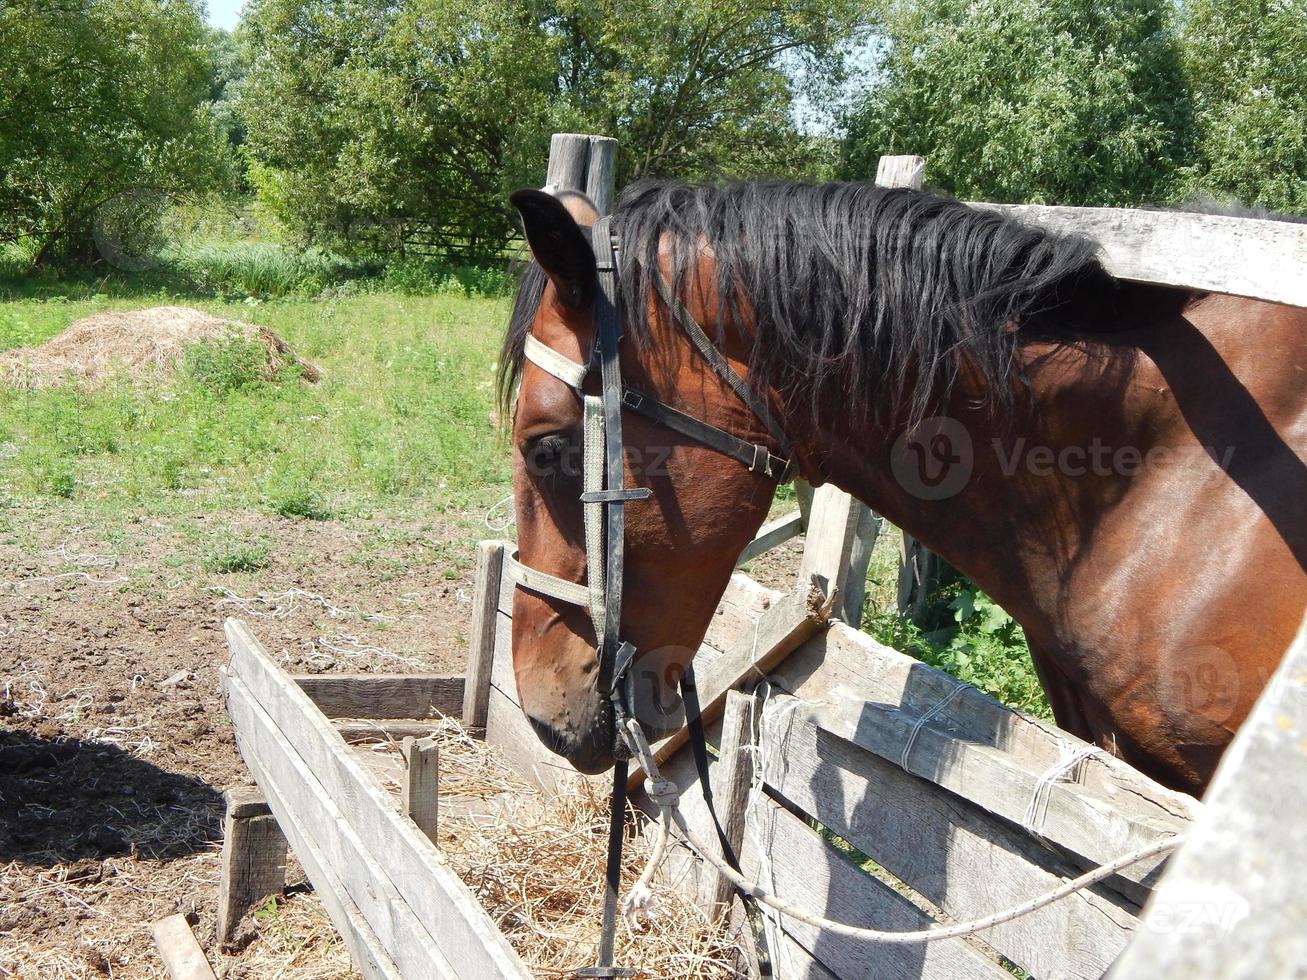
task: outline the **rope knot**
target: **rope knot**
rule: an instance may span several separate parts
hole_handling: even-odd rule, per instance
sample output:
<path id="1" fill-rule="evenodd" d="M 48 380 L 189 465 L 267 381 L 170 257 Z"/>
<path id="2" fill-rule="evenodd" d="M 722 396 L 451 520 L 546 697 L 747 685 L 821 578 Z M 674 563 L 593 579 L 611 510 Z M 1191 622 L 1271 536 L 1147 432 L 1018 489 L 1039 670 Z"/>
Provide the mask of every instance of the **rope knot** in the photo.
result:
<path id="1" fill-rule="evenodd" d="M 679 803 L 679 789 L 673 781 L 667 778 L 650 776 L 644 782 L 644 789 L 650 800 L 657 806 L 671 808 L 677 807 Z"/>

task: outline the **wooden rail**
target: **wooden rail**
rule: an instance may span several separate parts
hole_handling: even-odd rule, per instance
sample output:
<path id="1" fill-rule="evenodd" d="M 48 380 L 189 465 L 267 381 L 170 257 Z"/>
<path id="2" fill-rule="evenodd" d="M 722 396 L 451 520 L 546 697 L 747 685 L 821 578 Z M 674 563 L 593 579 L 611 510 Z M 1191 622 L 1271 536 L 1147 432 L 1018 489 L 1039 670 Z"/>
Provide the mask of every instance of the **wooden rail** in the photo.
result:
<path id="1" fill-rule="evenodd" d="M 1307 224 L 1292 222 L 1172 211 L 1011 205 L 970 202 L 972 207 L 1001 211 L 1011 217 L 1065 234 L 1080 234 L 1095 240 L 1101 246 L 1104 265 L 1110 273 L 1122 279 L 1237 295 L 1307 308 Z"/>
<path id="2" fill-rule="evenodd" d="M 223 688 L 238 747 L 294 851 L 366 977 L 451 978 L 529 977 L 520 960 L 459 878 L 444 864 L 431 841 L 414 823 L 401 815 L 306 693 L 274 663 L 241 621 L 227 620 L 226 631 L 232 656 L 223 678 Z"/>

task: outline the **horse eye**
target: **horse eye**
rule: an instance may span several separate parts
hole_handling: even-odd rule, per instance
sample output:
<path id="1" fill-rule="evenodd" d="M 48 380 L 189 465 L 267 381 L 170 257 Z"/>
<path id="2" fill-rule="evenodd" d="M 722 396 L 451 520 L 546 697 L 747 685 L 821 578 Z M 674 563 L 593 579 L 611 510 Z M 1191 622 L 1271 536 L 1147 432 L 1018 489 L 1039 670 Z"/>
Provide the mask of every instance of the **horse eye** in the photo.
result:
<path id="1" fill-rule="evenodd" d="M 548 435 L 535 440 L 528 448 L 526 458 L 529 470 L 538 475 L 547 475 L 563 472 L 570 445 L 569 441 L 564 435 Z"/>

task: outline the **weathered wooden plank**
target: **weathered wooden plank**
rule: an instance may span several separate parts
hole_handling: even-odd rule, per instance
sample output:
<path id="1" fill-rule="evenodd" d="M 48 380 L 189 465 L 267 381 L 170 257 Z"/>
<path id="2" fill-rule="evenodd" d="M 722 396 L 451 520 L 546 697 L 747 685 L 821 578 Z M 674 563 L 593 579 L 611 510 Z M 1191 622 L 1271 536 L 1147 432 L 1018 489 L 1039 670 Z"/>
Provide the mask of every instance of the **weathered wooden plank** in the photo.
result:
<path id="1" fill-rule="evenodd" d="M 408 978 L 454 978 L 460 975 L 442 954 L 438 938 L 426 924 L 422 923 L 395 887 L 392 871 L 382 866 L 381 855 L 365 846 L 354 824 L 357 818 L 345 811 L 330 795 L 331 789 L 318 781 L 287 738 L 287 732 L 265 711 L 239 675 L 228 677 L 227 698 L 239 750 L 259 782 L 282 825 L 295 825 L 302 837 L 312 839 L 328 864 L 335 869 L 341 887 L 377 937 L 384 952 Z"/>
<path id="2" fill-rule="evenodd" d="M 151 931 L 157 950 L 171 980 L 216 980 L 215 975 L 184 916 L 180 914 L 175 914 L 152 923 Z"/>
<path id="3" fill-rule="evenodd" d="M 770 698 L 763 714 L 762 757 L 765 761 L 764 778 L 794 805 L 849 842 L 956 920 L 977 919 L 1051 889 L 1081 872 L 1022 831 L 926 781 L 905 772 L 896 765 L 795 718 L 795 700 L 781 695 Z M 1080 891 L 1047 908 L 985 931 L 980 938 L 1038 977 L 1099 978 L 1129 941 L 1138 907 L 1108 889 Z"/>
<path id="4" fill-rule="evenodd" d="M 710 766 L 711 782 L 717 811 L 722 823 L 722 831 L 737 856 L 742 850 L 746 804 L 753 773 L 752 697 L 737 691 L 730 691 L 726 698 L 717 760 Z M 718 919 L 729 910 L 734 887 L 726 878 L 709 869 L 700 882 L 698 898 L 699 904 L 711 918 Z"/>
<path id="5" fill-rule="evenodd" d="M 584 134 L 554 133 L 551 138 L 545 184 L 545 189 L 552 192 L 563 190 L 585 191 L 590 153 L 590 137 Z"/>
<path id="6" fill-rule="evenodd" d="M 762 680 L 769 671 L 828 623 L 831 612 L 831 601 L 815 586 L 806 590 L 780 594 L 756 618 L 751 620 L 743 634 L 716 659 L 706 663 L 696 657 L 695 668 L 702 717 L 709 722 L 719 716 L 728 691 L 750 680 Z M 661 763 L 685 744 L 689 736 L 688 728 L 683 727 L 653 745 L 654 760 Z M 636 767 L 631 778 L 632 788 L 643 779 L 642 771 Z"/>
<path id="7" fill-rule="evenodd" d="M 405 719 L 366 718 L 339 720 L 335 722 L 334 727 L 338 734 L 347 742 L 354 744 L 373 742 L 401 742 L 405 737 L 423 738 L 431 735 L 437 726 L 434 720 L 424 721 Z"/>
<path id="8" fill-rule="evenodd" d="M 1007 205 L 969 202 L 973 207 L 1000 211 L 1024 222 L 1061 233 L 1086 235 L 1101 244 L 1105 269 L 1119 278 L 1244 296 L 1307 307 L 1307 224 L 1170 211 Z"/>
<path id="9" fill-rule="evenodd" d="M 1307 677 L 1307 620 L 1222 760 L 1205 797 L 1205 810 L 1192 827 L 1189 839 L 1168 866 L 1146 910 L 1141 931 L 1111 973 L 1114 980 L 1187 980 L 1194 977 L 1249 978 L 1307 976 L 1307 890 L 1303 886 L 1304 856 L 1307 852 Z"/>
<path id="10" fill-rule="evenodd" d="M 462 716 L 463 726 L 472 729 L 483 729 L 485 725 L 492 663 L 494 655 L 496 612 L 503 596 L 507 602 L 507 610 L 511 615 L 513 587 L 511 581 L 505 593 L 503 582 L 503 555 L 510 545 L 502 541 L 483 541 L 478 543 L 468 661 Z"/>
<path id="11" fill-rule="evenodd" d="M 752 540 L 744 549 L 736 562 L 737 567 L 795 537 L 803 532 L 803 518 L 800 512 L 796 511 L 777 518 L 763 525 Z"/>
<path id="12" fill-rule="evenodd" d="M 230 945 L 236 937 L 236 930 L 246 913 L 269 896 L 279 894 L 284 887 L 287 852 L 287 843 L 259 790 L 253 787 L 235 787 L 227 791 L 218 903 L 216 936 L 220 948 Z"/>
<path id="13" fill-rule="evenodd" d="M 757 838 L 749 835 L 742 861 L 746 874 L 789 902 L 833 920 L 859 926 L 901 931 L 929 928 L 935 921 L 906 898 L 858 867 L 780 805 L 765 798 L 752 825 Z M 956 939 L 915 945 L 875 943 L 846 938 L 782 916 L 784 930 L 820 963 L 838 977 L 927 978 L 989 977 L 995 980 L 1009 976 L 999 965 L 968 944 Z M 764 850 L 770 857 L 764 864 L 758 857 Z"/>
<path id="14" fill-rule="evenodd" d="M 240 621 L 227 620 L 227 632 L 232 651 L 231 674 L 249 689 L 257 705 L 276 725 L 279 732 L 321 784 L 324 796 L 348 818 L 350 827 L 368 853 L 385 856 L 385 868 L 399 896 L 433 937 L 462 977 L 527 977 L 524 966 L 460 879 L 442 862 L 435 847 L 412 823 L 396 813 L 388 797 L 362 769 L 338 734 L 305 696 L 275 665 Z"/>
<path id="15" fill-rule="evenodd" d="M 884 187 L 906 187 L 920 190 L 923 184 L 926 161 L 924 157 L 912 155 L 884 155 L 879 158 L 875 184 Z"/>
<path id="16" fill-rule="evenodd" d="M 589 139 L 589 155 L 584 189 L 601 215 L 607 214 L 611 209 L 614 196 L 618 143 L 615 138 L 591 135 Z"/>
<path id="17" fill-rule="evenodd" d="M 464 676 L 415 672 L 415 674 L 333 674 L 291 675 L 291 679 L 299 685 L 324 715 L 330 718 L 388 718 L 429 718 L 433 715 L 461 717 L 464 699 Z"/>
<path id="18" fill-rule="evenodd" d="M 915 723 L 958 685 L 951 678 L 838 622 L 773 670 L 774 678 L 782 687 L 813 705 L 804 709 L 812 722 L 898 765 Z M 969 687 L 918 732 L 908 762 L 908 770 L 1019 825 L 1041 776 L 1062 760 L 1064 751 L 1084 745 L 1075 737 L 1016 712 Z M 1038 823 L 1042 836 L 1097 864 L 1184 828 L 1201 804 L 1192 798 L 1160 786 L 1105 752 L 1085 761 L 1080 768 L 1080 782 L 1052 784 Z M 1124 879 L 1151 882 L 1157 859 L 1121 872 Z"/>
<path id="19" fill-rule="evenodd" d="M 831 483 L 816 489 L 805 538 L 803 555 L 798 576 L 798 587 L 804 587 L 815 579 L 827 593 L 838 592 L 836 616 L 859 626 L 867 569 L 880 524 L 864 505 Z"/>
<path id="20" fill-rule="evenodd" d="M 401 789 L 401 809 L 434 844 L 438 842 L 438 788 L 439 756 L 438 747 L 432 739 L 415 739 L 410 737 L 404 739 L 402 749 L 406 767 L 405 777 Z"/>

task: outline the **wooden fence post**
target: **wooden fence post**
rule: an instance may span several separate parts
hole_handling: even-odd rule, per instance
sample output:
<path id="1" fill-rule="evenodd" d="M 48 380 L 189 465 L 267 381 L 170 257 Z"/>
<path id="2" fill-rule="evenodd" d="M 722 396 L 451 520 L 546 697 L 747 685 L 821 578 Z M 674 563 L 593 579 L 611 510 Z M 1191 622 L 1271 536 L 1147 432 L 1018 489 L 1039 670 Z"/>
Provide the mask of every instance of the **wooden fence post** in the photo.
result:
<path id="1" fill-rule="evenodd" d="M 226 791 L 226 810 L 217 919 L 217 940 L 220 948 L 232 945 L 239 922 L 250 908 L 272 895 L 278 894 L 284 889 L 287 854 L 287 842 L 258 787 L 236 787 Z"/>
<path id="2" fill-rule="evenodd" d="M 552 135 L 545 187 L 551 191 L 574 190 L 585 192 L 595 204 L 601 215 L 608 212 L 612 204 L 616 167 L 617 141 L 613 138 L 580 134 L 559 133 Z"/>
<path id="3" fill-rule="evenodd" d="M 753 697 L 740 691 L 731 691 L 727 694 L 718 759 L 713 768 L 712 786 L 718 815 L 727 839 L 738 856 L 741 851 L 745 826 L 746 805 L 753 775 L 753 759 L 750 747 L 754 741 L 751 725 Z M 713 921 L 718 921 L 729 912 L 734 887 L 728 880 L 706 864 L 700 883 L 698 904 Z"/>
<path id="4" fill-rule="evenodd" d="M 401 797 L 402 810 L 433 843 L 437 843 L 438 811 L 438 776 L 439 756 L 437 744 L 430 738 L 415 739 L 407 736 L 401 745 L 407 769 Z"/>
<path id="5" fill-rule="evenodd" d="M 462 713 L 462 724 L 466 729 L 477 730 L 484 734 L 489 698 L 494 653 L 497 611 L 505 543 L 501 541 L 482 541 L 477 544 L 477 560 L 474 578 L 473 612 L 469 643 L 469 653 Z"/>

